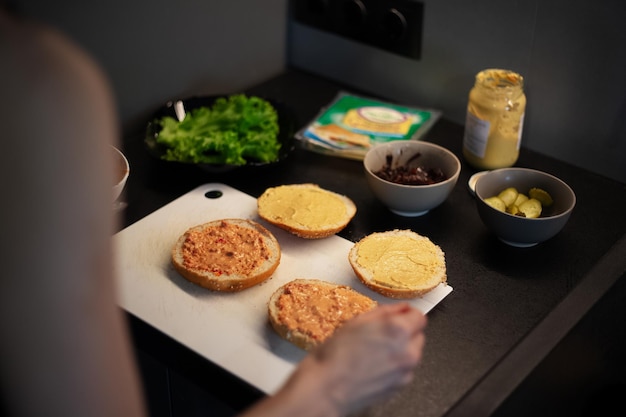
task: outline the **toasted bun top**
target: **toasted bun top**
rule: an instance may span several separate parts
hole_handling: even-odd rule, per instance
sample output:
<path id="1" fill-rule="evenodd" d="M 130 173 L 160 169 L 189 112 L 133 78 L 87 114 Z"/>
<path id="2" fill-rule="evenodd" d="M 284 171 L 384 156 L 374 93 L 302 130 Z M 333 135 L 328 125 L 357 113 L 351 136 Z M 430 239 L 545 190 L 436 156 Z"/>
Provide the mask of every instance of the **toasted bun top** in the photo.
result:
<path id="1" fill-rule="evenodd" d="M 180 237 L 172 250 L 172 262 L 177 271 L 185 278 L 208 289 L 219 291 L 239 291 L 257 284 L 270 277 L 280 263 L 281 251 L 277 240 L 267 229 L 254 221 L 242 219 L 222 219 L 191 227 Z"/>
<path id="2" fill-rule="evenodd" d="M 302 349 L 311 350 L 332 335 L 336 329 L 355 316 L 371 309 L 378 305 L 375 301 L 345 285 L 341 285 L 315 279 L 295 279 L 276 290 L 271 297 L 268 304 L 269 319 L 272 326 L 279 335 Z"/>
<path id="3" fill-rule="evenodd" d="M 349 261 L 358 278 L 371 289 L 389 297 L 398 298 L 412 298 L 422 295 L 436 287 L 439 283 L 446 282 L 447 278 L 444 251 L 429 239 L 410 230 L 393 230 L 385 232 L 374 233 L 363 238 L 353 246 L 349 253 Z"/>
<path id="4" fill-rule="evenodd" d="M 348 197 L 324 189 L 315 184 L 299 184 L 285 185 L 269 188 L 257 199 L 258 213 L 260 217 L 269 222 L 300 237 L 313 239 L 326 237 L 336 234 L 344 228 L 356 214 L 356 206 Z"/>

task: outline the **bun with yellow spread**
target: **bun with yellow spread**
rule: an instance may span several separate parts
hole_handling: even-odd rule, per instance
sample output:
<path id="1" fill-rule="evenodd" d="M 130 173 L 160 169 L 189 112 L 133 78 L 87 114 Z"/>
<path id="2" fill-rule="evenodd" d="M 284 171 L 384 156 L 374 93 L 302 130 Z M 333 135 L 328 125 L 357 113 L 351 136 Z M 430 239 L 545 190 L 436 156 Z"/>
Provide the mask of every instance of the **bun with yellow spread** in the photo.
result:
<path id="1" fill-rule="evenodd" d="M 278 242 L 271 232 L 257 222 L 243 219 L 222 219 L 195 226 L 187 230 L 177 241 L 173 249 L 171 258 L 174 268 L 186 279 L 205 288 L 216 291 L 233 292 L 240 291 L 265 281 L 272 275 L 280 263 L 281 249 Z"/>
<path id="2" fill-rule="evenodd" d="M 371 289 L 387 297 L 407 299 L 421 296 L 437 287 L 441 283 L 445 283 L 447 279 L 444 251 L 429 239 L 410 230 L 394 230 L 383 232 L 373 233 L 358 241 L 351 249 L 349 253 L 349 261 L 358 278 Z"/>
<path id="3" fill-rule="evenodd" d="M 356 213 L 356 206 L 351 199 L 343 195 L 321 188 L 317 184 L 306 183 L 300 184 L 285 185 L 269 188 L 257 199 L 258 214 L 263 219 L 274 225 L 302 238 L 314 239 L 327 237 L 337 233 L 347 226 Z"/>
<path id="4" fill-rule="evenodd" d="M 314 279 L 295 279 L 277 289 L 272 295 L 268 303 L 268 310 L 270 323 L 278 335 L 299 347 L 308 351 L 313 349 L 333 334 L 335 330 L 348 320 L 377 306 L 377 302 L 347 286 Z"/>

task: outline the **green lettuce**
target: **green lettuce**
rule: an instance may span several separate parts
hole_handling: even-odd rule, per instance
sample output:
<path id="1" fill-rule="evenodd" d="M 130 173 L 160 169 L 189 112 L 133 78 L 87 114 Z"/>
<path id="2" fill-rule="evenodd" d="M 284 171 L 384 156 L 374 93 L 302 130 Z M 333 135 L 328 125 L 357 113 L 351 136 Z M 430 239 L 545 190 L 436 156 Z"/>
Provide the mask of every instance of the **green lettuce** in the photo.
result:
<path id="1" fill-rule="evenodd" d="M 279 126 L 277 113 L 274 107 L 267 101 L 258 97 L 239 94 L 217 99 L 211 107 L 199 107 L 187 112 L 183 120 L 179 121 L 172 117 L 166 116 L 157 121 L 161 127 L 155 141 L 166 149 L 161 159 L 188 163 L 244 165 L 249 162 L 258 162 L 265 163 L 277 161 L 281 145 L 278 140 Z"/>

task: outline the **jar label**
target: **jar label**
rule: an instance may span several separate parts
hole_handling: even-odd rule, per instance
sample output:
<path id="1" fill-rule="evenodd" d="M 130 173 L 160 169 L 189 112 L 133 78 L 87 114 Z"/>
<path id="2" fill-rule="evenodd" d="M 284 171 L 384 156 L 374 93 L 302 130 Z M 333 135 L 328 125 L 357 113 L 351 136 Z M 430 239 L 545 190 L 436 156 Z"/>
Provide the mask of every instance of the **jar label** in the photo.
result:
<path id="1" fill-rule="evenodd" d="M 477 117 L 468 111 L 466 118 L 465 129 L 463 141 L 463 147 L 468 151 L 478 157 L 482 158 L 485 156 L 491 124 L 488 120 L 483 120 Z"/>
<path id="2" fill-rule="evenodd" d="M 523 112 L 520 118 L 518 130 L 517 146 L 516 147 L 517 151 L 519 151 L 521 146 L 522 139 L 523 127 L 525 115 Z"/>

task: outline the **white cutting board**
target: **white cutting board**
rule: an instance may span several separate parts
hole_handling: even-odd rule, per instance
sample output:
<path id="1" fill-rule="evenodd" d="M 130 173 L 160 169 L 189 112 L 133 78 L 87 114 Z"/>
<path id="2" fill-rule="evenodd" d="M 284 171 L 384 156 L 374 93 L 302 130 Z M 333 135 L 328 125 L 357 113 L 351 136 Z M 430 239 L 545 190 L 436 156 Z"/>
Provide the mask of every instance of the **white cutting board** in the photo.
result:
<path id="1" fill-rule="evenodd" d="M 306 353 L 278 337 L 267 322 L 267 302 L 271 294 L 281 285 L 296 278 L 315 278 L 347 285 L 381 303 L 397 302 L 374 293 L 358 281 L 348 261 L 348 252 L 354 243 L 338 236 L 315 240 L 299 238 L 269 224 L 259 218 L 257 213 L 256 198 L 223 184 L 212 183 L 200 186 L 114 235 L 118 283 L 118 302 L 121 307 L 174 339 L 268 394 L 274 393 Z M 209 221 L 228 218 L 242 218 L 254 220 L 262 224 L 275 235 L 282 249 L 281 262 L 273 277 L 261 284 L 237 293 L 215 293 L 186 281 L 171 266 L 170 253 L 178 237 L 191 227 Z M 425 313 L 429 311 L 453 290 L 449 285 L 441 284 L 434 291 L 409 302 Z M 220 198 L 208 198 L 204 195 L 212 190 L 222 194 Z"/>

